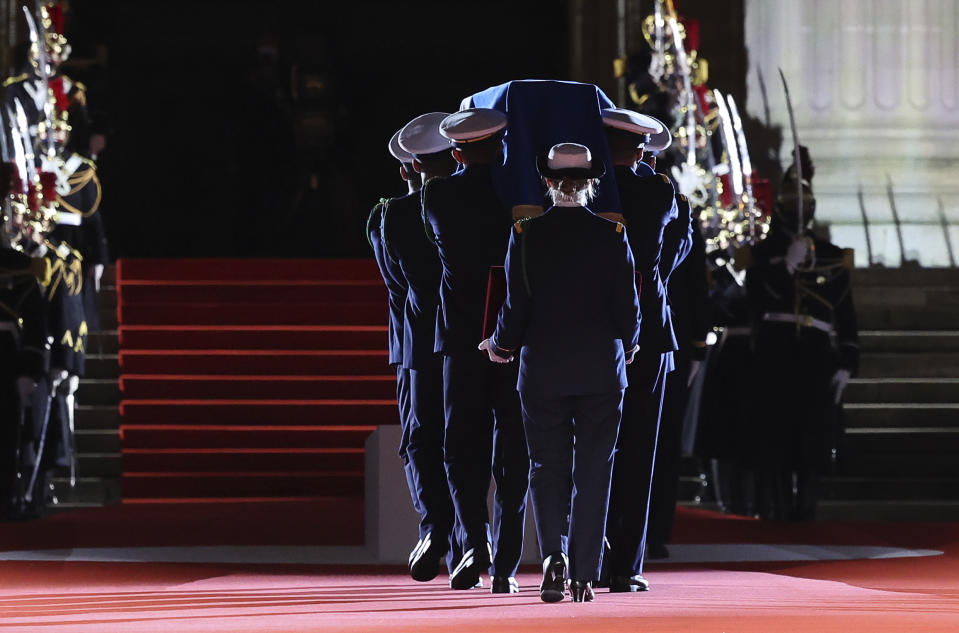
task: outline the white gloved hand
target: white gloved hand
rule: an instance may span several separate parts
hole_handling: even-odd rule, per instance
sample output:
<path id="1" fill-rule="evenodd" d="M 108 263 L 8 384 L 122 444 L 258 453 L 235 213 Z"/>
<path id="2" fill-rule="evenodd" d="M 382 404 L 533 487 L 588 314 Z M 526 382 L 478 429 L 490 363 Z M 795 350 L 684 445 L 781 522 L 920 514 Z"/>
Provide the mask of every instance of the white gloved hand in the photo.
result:
<path id="1" fill-rule="evenodd" d="M 633 361 L 636 353 L 639 351 L 640 347 L 638 344 L 633 349 L 626 352 L 626 357 L 625 364 L 630 365 Z"/>
<path id="2" fill-rule="evenodd" d="M 482 350 L 487 352 L 490 360 L 493 362 L 502 364 L 511 362 L 513 360 L 513 356 L 506 358 L 504 358 L 495 354 L 490 345 L 490 339 L 485 339 L 479 344 L 478 349 Z"/>
<path id="3" fill-rule="evenodd" d="M 21 406 L 26 406 L 36 386 L 36 382 L 29 376 L 21 376 L 17 378 L 16 385 L 18 395 Z"/>
<path id="4" fill-rule="evenodd" d="M 831 386 L 834 391 L 834 400 L 835 404 L 839 404 L 842 398 L 843 393 L 851 378 L 851 373 L 848 369 L 842 368 L 836 371 L 831 380 Z"/>
<path id="5" fill-rule="evenodd" d="M 805 238 L 800 236 L 793 239 L 784 258 L 784 265 L 791 274 L 795 273 L 798 268 L 806 259 L 809 253 L 809 243 Z"/>
<path id="6" fill-rule="evenodd" d="M 103 264 L 96 264 L 93 269 L 94 277 L 94 285 L 96 292 L 100 292 L 101 288 L 101 281 L 105 268 Z"/>
<path id="7" fill-rule="evenodd" d="M 690 363 L 689 375 L 687 381 L 687 388 L 689 388 L 693 383 L 701 367 L 702 361 L 698 360 L 691 360 Z"/>

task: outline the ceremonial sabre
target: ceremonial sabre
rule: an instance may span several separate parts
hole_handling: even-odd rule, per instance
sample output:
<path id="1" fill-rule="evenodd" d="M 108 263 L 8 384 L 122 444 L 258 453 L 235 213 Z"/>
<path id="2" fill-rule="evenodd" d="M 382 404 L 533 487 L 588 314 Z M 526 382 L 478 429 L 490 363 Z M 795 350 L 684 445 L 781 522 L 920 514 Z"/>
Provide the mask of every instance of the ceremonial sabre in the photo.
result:
<path id="1" fill-rule="evenodd" d="M 46 128 L 46 149 L 45 156 L 52 159 L 55 155 L 55 149 L 53 135 L 53 113 L 49 95 L 49 76 L 50 70 L 46 47 L 46 35 L 41 23 L 39 28 L 34 17 L 25 5 L 23 9 L 29 29 L 31 42 L 37 46 L 37 62 L 40 78 L 40 93 L 43 98 L 43 111 Z"/>
<path id="2" fill-rule="evenodd" d="M 745 191 L 747 209 L 749 214 L 749 227 L 750 243 L 755 239 L 755 203 L 752 186 L 752 176 L 753 172 L 741 118 L 734 99 L 731 94 L 726 96 L 739 150 L 739 155 L 742 166 L 743 183 Z"/>
<path id="3" fill-rule="evenodd" d="M 797 235 L 802 236 L 804 224 L 803 219 L 803 190 L 802 186 L 803 180 L 798 136 L 795 121 L 794 112 L 791 100 L 787 81 L 781 67 L 779 73 L 782 81 L 790 122 L 794 146 L 794 163 L 796 171 L 797 201 L 798 216 L 797 223 Z"/>

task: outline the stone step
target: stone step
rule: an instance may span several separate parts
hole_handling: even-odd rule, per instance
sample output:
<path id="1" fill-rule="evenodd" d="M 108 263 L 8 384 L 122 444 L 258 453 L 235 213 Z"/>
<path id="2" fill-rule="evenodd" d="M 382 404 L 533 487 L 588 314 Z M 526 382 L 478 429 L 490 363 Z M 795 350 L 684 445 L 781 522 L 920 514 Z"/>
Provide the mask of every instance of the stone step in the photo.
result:
<path id="1" fill-rule="evenodd" d="M 909 427 L 895 426 L 847 427 L 844 439 L 846 448 L 851 453 L 855 452 L 877 455 L 882 454 L 908 456 L 930 456 L 948 454 L 959 455 L 959 425 L 948 428 L 929 426 L 923 427 L 917 426 Z M 954 469 L 959 475 L 959 459 L 955 459 Z M 882 422 L 893 423 L 893 420 L 878 420 Z"/>
<path id="2" fill-rule="evenodd" d="M 959 500 L 959 477 L 853 477 L 831 476 L 824 477 L 821 483 L 821 499 L 861 501 L 898 499 L 920 501 L 943 500 Z"/>
<path id="3" fill-rule="evenodd" d="M 864 435 L 869 433 L 887 435 L 898 431 L 904 435 L 911 433 L 921 433 L 924 429 L 932 433 L 939 433 L 950 436 L 959 432 L 959 403 L 916 403 L 874 403 L 862 404 L 846 403 L 843 408 L 843 417 L 847 432 Z"/>
<path id="4" fill-rule="evenodd" d="M 858 311 L 869 310 L 879 307 L 935 307 L 939 306 L 955 308 L 959 307 L 959 286 L 927 285 L 919 285 L 893 288 L 881 286 L 867 286 L 853 289 L 854 303 Z"/>
<path id="5" fill-rule="evenodd" d="M 959 402 L 959 378 L 858 378 L 850 381 L 844 396 L 844 404 L 891 403 L 952 403 Z"/>
<path id="6" fill-rule="evenodd" d="M 858 324 L 861 329 L 872 330 L 949 330 L 955 328 L 959 320 L 959 306 L 900 306 L 878 305 L 856 311 Z"/>
<path id="7" fill-rule="evenodd" d="M 859 377 L 866 378 L 942 378 L 959 377 L 959 353 L 909 352 L 891 352 L 889 353 L 863 353 L 860 360 Z"/>
<path id="8" fill-rule="evenodd" d="M 114 329 L 91 333 L 88 338 L 87 345 L 87 353 L 89 357 L 104 355 L 117 355 L 119 346 L 118 341 L 118 331 Z"/>
<path id="9" fill-rule="evenodd" d="M 78 455 L 78 472 L 80 476 L 87 477 L 114 478 L 119 478 L 122 473 L 122 460 L 120 452 L 94 453 L 86 453 L 80 452 Z"/>
<path id="10" fill-rule="evenodd" d="M 48 504 L 48 508 L 55 509 L 66 509 L 84 507 L 97 507 L 120 502 L 121 498 L 119 480 L 94 477 L 81 477 L 77 479 L 75 487 L 71 487 L 69 477 L 55 477 L 50 481 L 56 503 Z"/>
<path id="11" fill-rule="evenodd" d="M 855 294 L 857 289 L 872 286 L 894 287 L 927 285 L 948 286 L 959 287 L 959 268 L 930 268 L 908 267 L 892 268 L 873 267 L 869 268 L 856 268 L 851 275 Z"/>
<path id="12" fill-rule="evenodd" d="M 103 406 L 108 405 L 117 406 L 119 402 L 120 398 L 119 380 L 112 378 L 103 379 L 85 378 L 80 381 L 79 388 L 76 395 L 77 402 L 86 405 L 98 405 Z"/>
<path id="13" fill-rule="evenodd" d="M 927 352 L 944 353 L 959 353 L 959 330 L 940 330 L 920 331 L 898 330 L 860 330 L 859 335 L 860 346 L 863 353 L 923 353 Z"/>
<path id="14" fill-rule="evenodd" d="M 108 429 L 93 429 L 89 430 L 81 429 L 76 429 L 76 439 L 77 449 L 80 454 L 92 453 L 99 454 L 120 452 L 120 436 L 118 430 Z"/>
<path id="15" fill-rule="evenodd" d="M 99 379 L 117 379 L 119 375 L 118 356 L 115 354 L 105 354 L 101 356 L 88 356 L 86 359 L 86 378 Z"/>
<path id="16" fill-rule="evenodd" d="M 821 500 L 818 506 L 816 518 L 821 521 L 868 521 L 881 522 L 888 521 L 919 522 L 946 521 L 950 522 L 959 521 L 959 500 L 902 500 L 890 499 L 857 501 L 837 500 Z"/>
<path id="17" fill-rule="evenodd" d="M 955 455 L 949 454 L 903 454 L 894 452 L 864 451 L 851 451 L 844 448 L 840 454 L 840 467 L 839 472 L 846 476 L 866 477 L 879 476 L 902 477 L 954 477 L 959 476 Z"/>
<path id="18" fill-rule="evenodd" d="M 120 417 L 118 405 L 78 405 L 76 413 L 76 428 L 86 430 L 109 430 L 118 431 L 120 424 Z"/>

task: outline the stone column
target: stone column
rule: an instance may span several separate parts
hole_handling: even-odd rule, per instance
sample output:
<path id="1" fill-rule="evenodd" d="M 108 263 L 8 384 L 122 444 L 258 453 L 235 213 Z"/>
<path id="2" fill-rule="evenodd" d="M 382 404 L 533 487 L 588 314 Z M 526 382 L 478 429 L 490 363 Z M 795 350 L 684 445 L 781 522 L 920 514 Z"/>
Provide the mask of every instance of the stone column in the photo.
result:
<path id="1" fill-rule="evenodd" d="M 902 241 L 906 257 L 927 266 L 951 265 L 939 210 L 948 218 L 951 243 L 959 255 L 959 1 L 942 0 L 745 0 L 746 44 L 748 52 L 747 111 L 761 121 L 766 115 L 760 73 L 765 85 L 771 124 L 782 126 L 784 142 L 781 151 L 784 166 L 790 162 L 791 143 L 788 118 L 777 68 L 782 68 L 790 84 L 800 141 L 808 147 L 817 167 L 814 183 L 820 221 L 830 224 L 834 243 L 856 249 L 857 266 L 867 265 L 863 210 L 869 220 L 874 262 L 896 267 L 900 262 L 900 245 L 893 222 L 894 207 L 902 222 Z"/>

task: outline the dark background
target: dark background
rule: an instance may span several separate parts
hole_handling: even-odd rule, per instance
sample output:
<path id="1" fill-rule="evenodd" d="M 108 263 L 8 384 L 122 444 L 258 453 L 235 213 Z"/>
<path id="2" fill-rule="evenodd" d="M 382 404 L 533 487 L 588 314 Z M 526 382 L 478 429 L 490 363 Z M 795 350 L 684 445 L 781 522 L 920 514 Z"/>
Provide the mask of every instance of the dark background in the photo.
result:
<path id="1" fill-rule="evenodd" d="M 614 87 L 609 42 L 615 40 L 615 22 L 610 20 L 612 0 L 579 3 L 593 20 L 584 31 L 581 59 L 571 61 L 571 0 L 545 3 L 495 1 L 473 2 L 428 1 L 278 2 L 178 1 L 147 3 L 112 0 L 72 0 L 65 30 L 75 52 L 63 71 L 88 85 L 88 99 L 96 125 L 107 134 L 108 146 L 98 159 L 104 190 L 103 209 L 115 256 L 367 256 L 363 229 L 367 214 L 378 198 L 406 192 L 386 147 L 390 136 L 411 118 L 427 111 L 455 111 L 464 96 L 510 79 L 533 78 L 576 79 Z M 744 102 L 745 57 L 741 0 L 726 3 L 686 0 L 678 4 L 681 13 L 701 20 L 702 54 L 710 60 L 711 85 L 731 92 Z M 630 4 L 650 10 L 651 2 Z"/>

